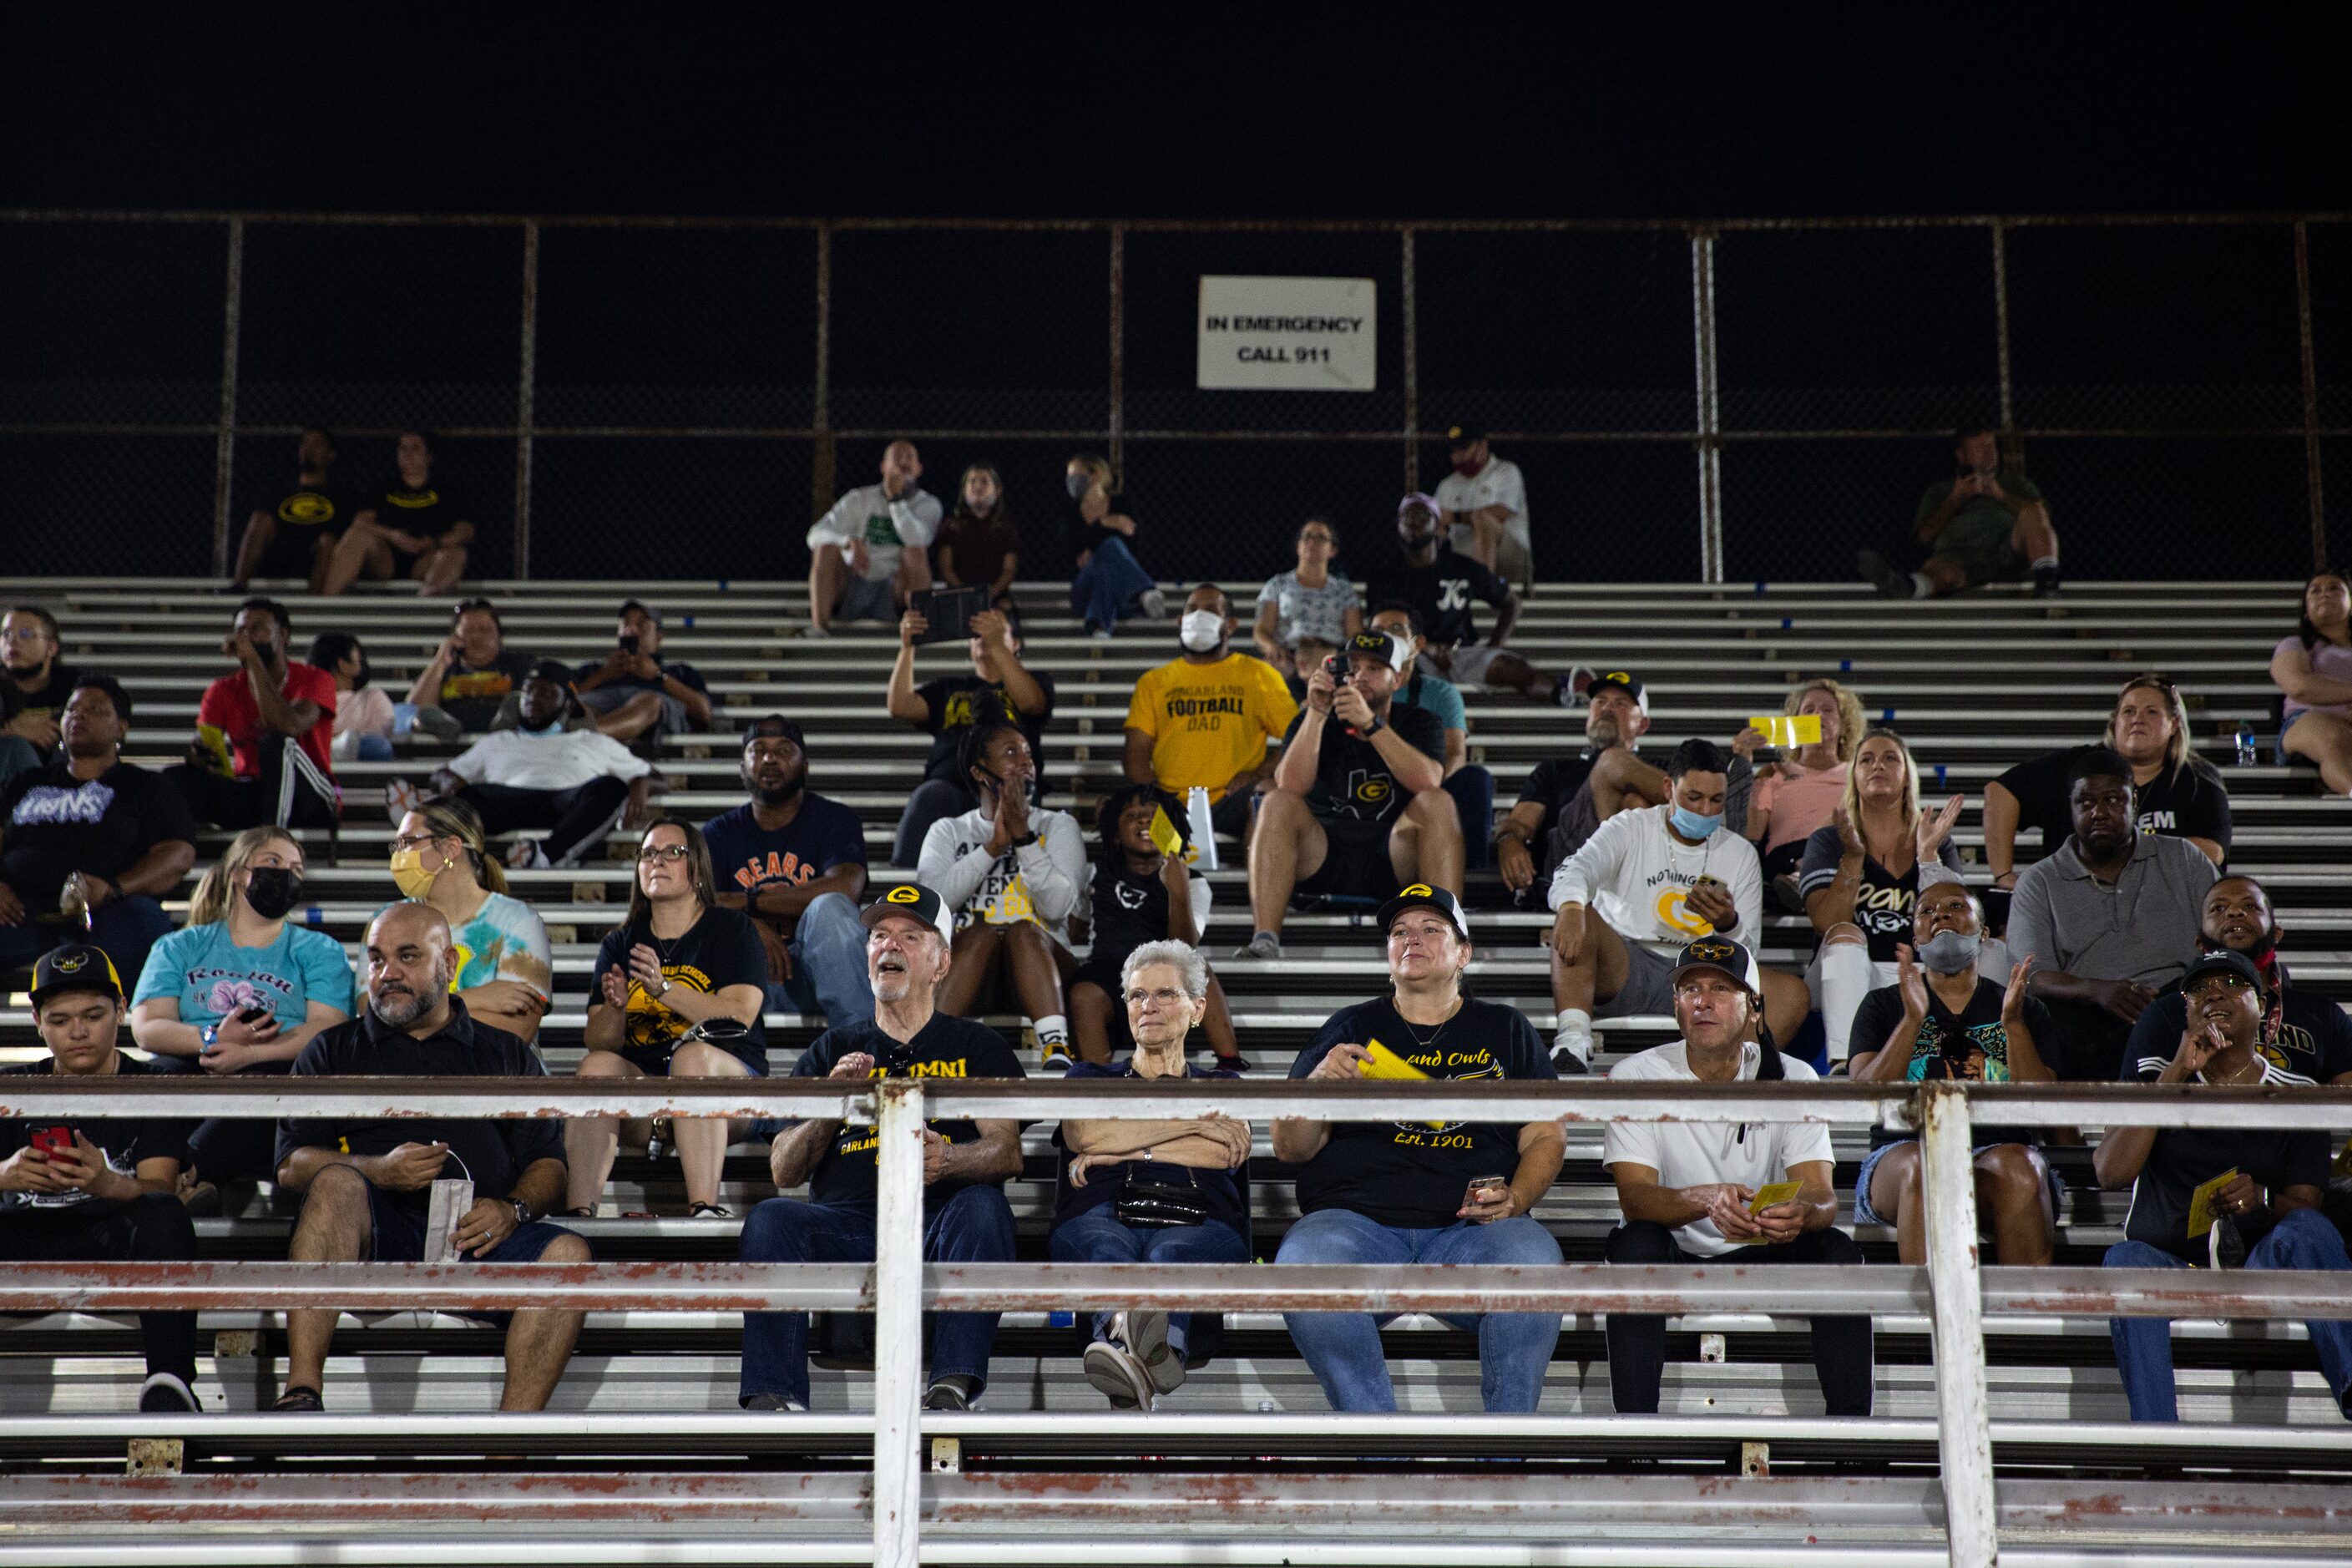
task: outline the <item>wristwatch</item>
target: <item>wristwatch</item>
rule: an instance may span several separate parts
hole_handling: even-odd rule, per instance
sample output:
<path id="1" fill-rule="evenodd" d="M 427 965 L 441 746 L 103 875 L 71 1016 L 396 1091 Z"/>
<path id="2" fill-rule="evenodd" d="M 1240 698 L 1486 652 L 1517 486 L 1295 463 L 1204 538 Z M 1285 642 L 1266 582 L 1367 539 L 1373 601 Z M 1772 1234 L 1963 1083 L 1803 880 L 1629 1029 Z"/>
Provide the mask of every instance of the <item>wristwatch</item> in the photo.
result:
<path id="1" fill-rule="evenodd" d="M 219 1029 L 217 1023 L 205 1025 L 200 1030 L 200 1039 L 204 1047 L 209 1048 L 217 1043 Z"/>
<path id="2" fill-rule="evenodd" d="M 1040 834 L 1034 829 L 1009 840 L 1009 847 L 1015 849 L 1037 844 L 1040 840 Z"/>
<path id="3" fill-rule="evenodd" d="M 1360 732 L 1363 738 L 1368 739 L 1388 727 L 1385 721 L 1375 717 L 1369 725 L 1363 728 Z"/>
<path id="4" fill-rule="evenodd" d="M 659 989 L 656 994 L 656 996 L 665 996 L 673 986 L 673 982 L 666 975 Z"/>
<path id="5" fill-rule="evenodd" d="M 519 1198 L 510 1198 L 509 1201 L 516 1215 L 518 1226 L 526 1226 L 535 1222 L 538 1216 L 535 1211 L 525 1202 Z"/>

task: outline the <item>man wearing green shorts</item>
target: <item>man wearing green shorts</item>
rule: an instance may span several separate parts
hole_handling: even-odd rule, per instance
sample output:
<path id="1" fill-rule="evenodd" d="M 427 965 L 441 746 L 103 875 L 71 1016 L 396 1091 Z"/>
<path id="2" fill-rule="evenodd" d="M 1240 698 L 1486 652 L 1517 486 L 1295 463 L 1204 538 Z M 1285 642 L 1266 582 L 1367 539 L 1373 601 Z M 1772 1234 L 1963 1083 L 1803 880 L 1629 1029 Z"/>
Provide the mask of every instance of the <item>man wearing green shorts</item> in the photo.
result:
<path id="1" fill-rule="evenodd" d="M 1930 486 L 1922 497 L 1914 521 L 1916 538 L 1930 552 L 1919 570 L 1904 574 L 1874 549 L 1860 552 L 1861 573 L 1888 597 L 1923 598 L 1946 595 L 1990 582 L 2018 580 L 2030 573 L 2039 597 L 2055 594 L 2060 584 L 2058 545 L 2042 494 L 2021 469 L 2002 468 L 1997 431 L 1969 427 L 1957 432 L 1954 447 L 1957 474 Z"/>

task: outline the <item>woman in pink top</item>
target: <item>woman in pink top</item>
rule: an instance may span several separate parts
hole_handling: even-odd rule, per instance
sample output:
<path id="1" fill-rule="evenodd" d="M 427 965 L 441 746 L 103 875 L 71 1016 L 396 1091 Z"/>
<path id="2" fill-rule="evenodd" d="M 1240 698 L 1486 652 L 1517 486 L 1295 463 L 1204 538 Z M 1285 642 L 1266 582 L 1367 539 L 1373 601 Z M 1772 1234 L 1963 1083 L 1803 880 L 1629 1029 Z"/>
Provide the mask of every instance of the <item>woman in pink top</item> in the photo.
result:
<path id="1" fill-rule="evenodd" d="M 1799 689 L 1784 701 L 1783 714 L 1817 717 L 1822 724 L 1820 742 L 1790 750 L 1780 763 L 1757 770 L 1745 827 L 1746 837 L 1759 847 L 1767 880 L 1794 872 L 1811 835 L 1827 824 L 1844 796 L 1850 763 L 1866 728 L 1860 697 L 1833 679 L 1822 677 Z M 1764 732 L 1751 725 L 1734 741 L 1734 751 L 1748 756 L 1767 741 Z"/>
<path id="2" fill-rule="evenodd" d="M 2303 593 L 2303 611 L 2296 633 L 2278 642 L 2270 665 L 2271 677 L 2285 696 L 2280 751 L 2315 763 L 2329 791 L 2352 795 L 2352 581 L 2334 571 L 2312 576 Z"/>

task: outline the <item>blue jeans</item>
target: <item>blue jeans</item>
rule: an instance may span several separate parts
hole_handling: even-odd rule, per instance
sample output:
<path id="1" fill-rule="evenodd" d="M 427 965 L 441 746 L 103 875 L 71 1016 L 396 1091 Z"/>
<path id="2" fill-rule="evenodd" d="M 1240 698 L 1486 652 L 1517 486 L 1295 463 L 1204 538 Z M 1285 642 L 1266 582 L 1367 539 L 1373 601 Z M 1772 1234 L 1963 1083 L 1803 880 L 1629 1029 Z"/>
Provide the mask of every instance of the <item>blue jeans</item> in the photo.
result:
<path id="1" fill-rule="evenodd" d="M 876 1215 L 868 1210 L 778 1197 L 761 1202 L 748 1215 L 739 1241 L 739 1258 L 745 1262 L 872 1262 L 876 1256 Z M 929 1262 L 1013 1262 L 1015 1231 L 1009 1204 L 996 1186 L 974 1185 L 961 1189 L 943 1204 L 926 1205 L 922 1257 Z M 806 1355 L 808 1317 L 803 1311 L 746 1312 L 742 1338 L 740 1397 L 772 1393 L 807 1405 L 811 1394 Z M 984 1387 L 998 1313 L 940 1313 L 935 1315 L 930 1358 L 931 1377 L 964 1375 Z"/>
<path id="2" fill-rule="evenodd" d="M 41 766 L 41 755 L 30 743 L 20 737 L 10 735 L 0 735 L 0 785 L 4 785 L 19 773 L 32 771 Z"/>
<path id="3" fill-rule="evenodd" d="M 355 760 L 368 762 L 388 762 L 394 760 L 394 753 L 391 739 L 378 733 L 363 732 L 358 738 L 355 747 Z"/>
<path id="4" fill-rule="evenodd" d="M 1543 1226 L 1525 1215 L 1478 1226 L 1464 1222 L 1439 1228 L 1393 1228 L 1348 1210 L 1326 1209 L 1306 1215 L 1288 1231 L 1277 1254 L 1277 1264 L 1560 1264 L 1559 1245 Z M 1378 1332 L 1381 1321 L 1369 1313 L 1286 1312 L 1287 1331 L 1335 1410 L 1395 1411 L 1396 1403 Z M 1454 1328 L 1475 1328 L 1479 1338 L 1484 1409 L 1490 1413 L 1535 1411 L 1561 1322 L 1557 1312 L 1448 1316 L 1443 1320 Z"/>
<path id="5" fill-rule="evenodd" d="M 1090 626 L 1109 628 L 1134 600 L 1157 585 L 1155 580 L 1139 564 L 1124 539 L 1111 536 L 1094 547 L 1087 565 L 1076 573 L 1070 593 L 1072 608 L 1082 614 Z"/>
<path id="6" fill-rule="evenodd" d="M 68 942 L 86 940 L 106 952 L 113 963 L 126 997 L 134 994 L 151 946 L 172 930 L 172 922 L 155 900 L 142 895 L 129 895 L 108 903 L 93 912 L 91 929 L 85 940 L 76 924 L 36 924 L 30 909 L 23 924 L 0 928 L 0 970 L 36 963 L 41 955 Z"/>
<path id="7" fill-rule="evenodd" d="M 2110 1319 L 2111 1338 L 2134 1421 L 2178 1421 L 2168 1320 L 2143 1317 Z M 2248 1254 L 2244 1266 L 2248 1269 L 2352 1270 L 2352 1261 L 2334 1224 L 2315 1209 L 2290 1210 Z M 2311 1321 L 2305 1324 L 2326 1382 L 2341 1405 L 2352 1389 L 2352 1321 Z M 2171 1253 L 2145 1243 L 2127 1240 L 2110 1247 L 2104 1258 L 2105 1267 L 2183 1268 L 2189 1267 Z"/>
<path id="8" fill-rule="evenodd" d="M 866 965 L 866 931 L 853 902 L 843 894 L 827 892 L 808 902 L 799 918 L 789 948 L 793 962 L 792 978 L 767 985 L 766 1005 L 770 1010 L 823 1014 L 828 1027 L 871 1020 L 876 1010 Z"/>
<path id="9" fill-rule="evenodd" d="M 1223 1222 L 1212 1221 L 1202 1225 L 1148 1227 L 1130 1226 L 1118 1221 L 1108 1204 L 1077 1213 L 1054 1227 L 1048 1242 L 1052 1261 L 1085 1263 L 1244 1263 L 1249 1261 L 1249 1248 L 1241 1235 Z M 1167 1342 L 1181 1358 L 1187 1352 L 1191 1313 L 1179 1311 L 1168 1314 Z M 1093 1338 L 1106 1339 L 1113 1313 L 1100 1310 L 1093 1315 Z"/>
<path id="10" fill-rule="evenodd" d="M 1495 779 L 1490 771 L 1482 765 L 1467 764 L 1443 781 L 1444 791 L 1452 798 L 1460 819 L 1465 852 L 1465 868 L 1485 869 L 1490 863 L 1490 847 L 1494 832 Z"/>

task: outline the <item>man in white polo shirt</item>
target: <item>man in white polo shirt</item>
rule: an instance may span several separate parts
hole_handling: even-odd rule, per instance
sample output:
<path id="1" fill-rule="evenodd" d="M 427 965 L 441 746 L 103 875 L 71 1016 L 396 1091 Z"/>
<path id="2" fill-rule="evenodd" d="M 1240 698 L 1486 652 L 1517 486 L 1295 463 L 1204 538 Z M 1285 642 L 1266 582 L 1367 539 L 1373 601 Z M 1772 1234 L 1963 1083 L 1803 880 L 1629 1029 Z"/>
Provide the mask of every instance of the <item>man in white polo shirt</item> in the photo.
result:
<path id="1" fill-rule="evenodd" d="M 1454 425 L 1447 431 L 1452 468 L 1433 492 L 1449 527 L 1451 547 L 1525 588 L 1532 580 L 1531 540 L 1525 479 L 1516 463 L 1493 456 L 1486 435 L 1474 426 Z"/>
<path id="2" fill-rule="evenodd" d="M 1612 1121 L 1605 1133 L 1603 1161 L 1615 1183 L 1624 1221 L 1605 1243 L 1607 1262 L 1644 1265 L 1696 1262 L 1734 1253 L 1738 1263 L 1859 1264 L 1864 1255 L 1853 1238 L 1835 1227 L 1834 1156 L 1825 1125 L 1816 1122 Z M 1810 1066 L 1755 1043 L 1761 977 L 1751 954 L 1737 942 L 1710 936 L 1685 945 L 1669 977 L 1680 1041 L 1641 1052 L 1612 1069 L 1612 1079 L 1652 1082 L 1817 1081 Z M 1815 1317 L 1811 1322 L 1812 1355 L 1830 1415 L 1869 1415 L 1874 1387 L 1872 1320 L 1865 1316 Z M 1664 1352 L 1664 1319 L 1612 1312 L 1605 1322 L 1612 1394 L 1618 1413 L 1656 1413 Z M 1793 1183 L 1794 1192 L 1769 1204 L 1756 1202 L 1763 1188 Z"/>

